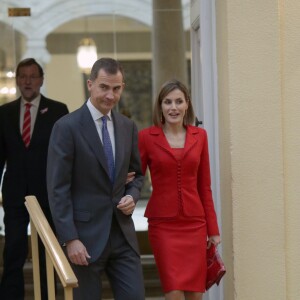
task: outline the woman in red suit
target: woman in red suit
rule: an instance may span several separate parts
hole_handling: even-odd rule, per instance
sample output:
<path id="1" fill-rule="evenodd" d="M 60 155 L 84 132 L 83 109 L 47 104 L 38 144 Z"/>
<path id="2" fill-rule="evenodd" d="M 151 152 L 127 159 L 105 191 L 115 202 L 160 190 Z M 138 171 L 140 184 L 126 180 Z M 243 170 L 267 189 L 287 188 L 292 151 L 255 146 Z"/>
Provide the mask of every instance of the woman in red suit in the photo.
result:
<path id="1" fill-rule="evenodd" d="M 148 229 L 149 238 L 160 276 L 166 300 L 201 300 L 205 290 L 206 274 L 206 256 L 207 240 L 217 246 L 220 242 L 219 230 L 212 197 L 210 175 L 209 159 L 207 135 L 204 129 L 193 126 L 195 118 L 188 90 L 182 83 L 176 80 L 170 80 L 163 85 L 154 105 L 153 119 L 154 125 L 139 132 L 139 147 L 144 173 L 149 166 L 153 190 L 145 212 L 149 224 Z"/>

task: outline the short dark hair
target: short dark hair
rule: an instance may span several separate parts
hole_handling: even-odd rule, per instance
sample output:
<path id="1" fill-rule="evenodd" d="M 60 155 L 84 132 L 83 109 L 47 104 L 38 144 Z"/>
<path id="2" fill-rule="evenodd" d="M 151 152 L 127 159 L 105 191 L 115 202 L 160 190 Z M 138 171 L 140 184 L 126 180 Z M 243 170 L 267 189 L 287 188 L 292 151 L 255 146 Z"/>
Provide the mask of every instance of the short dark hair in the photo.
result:
<path id="1" fill-rule="evenodd" d="M 20 68 L 27 66 L 36 65 L 38 68 L 39 74 L 41 78 L 42 76 L 43 78 L 44 74 L 43 70 L 40 64 L 33 58 L 26 58 L 19 62 L 16 69 L 16 77 L 18 77 L 19 76 Z"/>
<path id="2" fill-rule="evenodd" d="M 177 89 L 181 91 L 184 95 L 185 99 L 188 104 L 188 108 L 186 114 L 184 118 L 184 124 L 182 125 L 194 125 L 195 123 L 195 117 L 193 108 L 189 91 L 188 89 L 183 83 L 176 79 L 173 79 L 168 81 L 163 84 L 158 95 L 154 104 L 153 119 L 154 126 L 155 125 L 160 127 L 165 123 L 164 118 L 162 114 L 162 107 L 161 109 L 163 99 L 171 92 Z"/>
<path id="3" fill-rule="evenodd" d="M 123 68 L 120 63 L 116 60 L 111 58 L 101 58 L 94 63 L 92 67 L 89 79 L 93 81 L 98 77 L 98 74 L 101 68 L 102 69 L 107 73 L 110 74 L 117 74 L 118 71 L 120 71 L 122 75 L 123 79 L 123 83 L 124 81 L 124 73 Z"/>

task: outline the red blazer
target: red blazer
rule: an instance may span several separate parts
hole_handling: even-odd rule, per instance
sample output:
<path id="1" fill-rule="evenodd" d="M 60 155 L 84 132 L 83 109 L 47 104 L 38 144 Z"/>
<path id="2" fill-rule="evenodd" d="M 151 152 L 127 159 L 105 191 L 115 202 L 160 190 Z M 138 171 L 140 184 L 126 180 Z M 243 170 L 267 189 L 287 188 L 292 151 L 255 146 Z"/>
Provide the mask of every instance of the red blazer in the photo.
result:
<path id="1" fill-rule="evenodd" d="M 150 170 L 153 191 L 145 211 L 145 217 L 149 218 L 154 217 L 173 217 L 177 215 L 179 211 L 179 202 L 178 200 L 181 196 L 184 215 L 190 216 L 205 217 L 207 224 L 207 232 L 208 236 L 219 235 L 217 220 L 212 196 L 211 185 L 208 146 L 207 135 L 204 129 L 192 126 L 187 127 L 186 139 L 182 159 L 178 161 L 174 156 L 170 147 L 161 128 L 153 126 L 139 132 L 139 147 L 144 174 L 148 166 Z"/>

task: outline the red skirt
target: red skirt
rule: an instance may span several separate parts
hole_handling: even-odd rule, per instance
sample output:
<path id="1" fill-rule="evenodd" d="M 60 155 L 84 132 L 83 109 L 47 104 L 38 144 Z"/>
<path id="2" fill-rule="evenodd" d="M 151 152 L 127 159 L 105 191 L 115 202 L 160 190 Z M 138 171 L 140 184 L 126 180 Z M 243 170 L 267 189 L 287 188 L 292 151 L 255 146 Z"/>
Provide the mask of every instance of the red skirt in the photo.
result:
<path id="1" fill-rule="evenodd" d="M 164 294 L 173 290 L 191 291 L 194 292 L 205 292 L 206 273 L 207 269 L 206 256 L 207 234 L 206 223 L 205 219 L 193 218 L 183 216 L 179 216 L 171 219 L 158 218 L 160 219 L 149 219 L 148 233 L 150 242 L 158 270 Z"/>

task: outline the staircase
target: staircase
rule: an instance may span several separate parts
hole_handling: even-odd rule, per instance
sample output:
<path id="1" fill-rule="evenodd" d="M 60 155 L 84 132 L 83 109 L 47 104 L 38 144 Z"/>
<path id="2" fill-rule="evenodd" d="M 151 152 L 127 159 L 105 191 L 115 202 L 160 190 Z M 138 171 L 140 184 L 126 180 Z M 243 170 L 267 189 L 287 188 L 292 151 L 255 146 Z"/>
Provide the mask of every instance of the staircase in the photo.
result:
<path id="1" fill-rule="evenodd" d="M 145 288 L 146 300 L 160 300 L 164 299 L 160 284 L 157 270 L 153 255 L 149 245 L 147 236 L 147 232 L 143 231 L 137 231 L 138 240 L 140 245 L 142 268 L 143 266 L 144 284 Z M 26 295 L 25 300 L 34 300 L 33 281 L 32 264 L 30 256 L 24 266 L 25 290 Z M 112 292 L 107 278 L 104 276 L 103 285 L 103 300 L 112 300 L 113 298 Z M 57 293 L 56 300 L 64 300 L 64 292 L 62 287 L 59 282 L 57 285 Z M 2 273 L 2 263 L 0 263 L 0 278 Z M 0 243 L 4 241 L 1 237 Z"/>
<path id="2" fill-rule="evenodd" d="M 164 299 L 161 289 L 157 271 L 153 256 L 151 255 L 142 255 L 141 258 L 144 276 L 144 281 L 146 297 L 147 300 L 153 299 L 157 300 Z M 24 268 L 25 283 L 25 287 L 26 295 L 25 300 L 34 300 L 33 291 L 33 282 L 32 269 L 32 265 L 31 261 L 27 261 Z M 103 282 L 103 300 L 113 299 L 113 297 L 108 280 L 105 276 Z M 56 300 L 63 300 L 64 298 L 63 296 L 64 294 L 62 286 L 59 283 L 58 286 Z"/>

